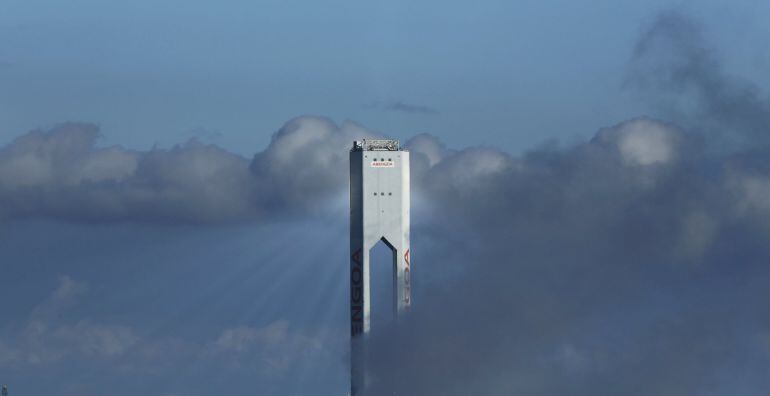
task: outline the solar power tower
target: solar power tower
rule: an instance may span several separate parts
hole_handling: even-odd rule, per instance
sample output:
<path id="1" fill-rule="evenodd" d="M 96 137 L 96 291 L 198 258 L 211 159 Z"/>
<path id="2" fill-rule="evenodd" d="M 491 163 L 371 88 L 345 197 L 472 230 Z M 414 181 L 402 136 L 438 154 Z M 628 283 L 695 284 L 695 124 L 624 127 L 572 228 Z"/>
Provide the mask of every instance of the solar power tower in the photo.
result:
<path id="1" fill-rule="evenodd" d="M 365 341 L 370 329 L 370 251 L 379 241 L 383 241 L 392 251 L 393 314 L 395 318 L 407 310 L 411 302 L 410 269 L 410 183 L 409 152 L 401 149 L 397 140 L 364 140 L 355 142 L 350 152 L 350 249 L 351 323 L 351 395 L 360 396 L 364 394 L 366 385 L 366 368 L 367 354 Z"/>

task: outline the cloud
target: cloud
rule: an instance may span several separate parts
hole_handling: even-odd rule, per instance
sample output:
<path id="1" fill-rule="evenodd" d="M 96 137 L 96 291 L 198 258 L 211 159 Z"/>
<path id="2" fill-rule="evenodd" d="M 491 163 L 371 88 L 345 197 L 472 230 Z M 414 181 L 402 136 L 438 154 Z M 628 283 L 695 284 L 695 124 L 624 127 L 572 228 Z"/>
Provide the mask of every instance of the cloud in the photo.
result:
<path id="1" fill-rule="evenodd" d="M 717 147 L 726 143 L 745 145 L 768 142 L 768 126 L 770 122 L 770 101 L 755 84 L 727 73 L 719 60 L 717 52 L 707 43 L 705 28 L 695 21 L 681 13 L 668 11 L 660 14 L 645 30 L 635 46 L 629 70 L 629 83 L 636 91 L 645 95 L 668 118 L 681 122 L 710 135 L 711 141 Z"/>
<path id="2" fill-rule="evenodd" d="M 198 141 L 209 143 L 213 143 L 220 140 L 224 136 L 223 132 L 199 126 L 191 129 L 182 134 L 189 139 L 194 139 Z"/>
<path id="3" fill-rule="evenodd" d="M 426 169 L 435 165 L 449 155 L 453 154 L 453 151 L 447 149 L 443 143 L 436 137 L 426 133 L 422 133 L 415 136 L 408 140 L 404 147 L 412 153 L 412 162 L 426 161 L 424 164 L 419 164 L 416 166 Z M 414 158 L 420 156 L 423 158 Z"/>
<path id="4" fill-rule="evenodd" d="M 622 123 L 614 127 L 600 130 L 594 140 L 598 143 L 613 145 L 619 153 L 624 164 L 631 165 L 647 166 L 657 164 L 664 164 L 674 160 L 680 138 L 678 129 L 672 125 L 667 125 L 658 121 L 647 118 L 636 118 Z"/>
<path id="5" fill-rule="evenodd" d="M 608 394 L 705 394 L 714 384 L 731 389 L 733 381 L 718 374 L 743 367 L 759 370 L 742 351 L 760 346 L 770 327 L 757 319 L 765 314 L 755 302 L 766 299 L 766 287 L 750 279 L 770 279 L 764 265 L 770 233 L 770 211 L 761 199 L 770 179 L 765 149 L 725 153 L 706 150 L 701 136 L 668 122 L 642 116 L 599 130 L 593 139 L 567 147 L 543 147 L 517 157 L 489 148 L 446 149 L 434 136 L 420 135 L 406 143 L 414 158 L 414 244 L 415 304 L 408 318 L 372 336 L 370 346 L 371 393 L 588 395 L 605 388 Z M 170 149 L 141 152 L 95 145 L 96 129 L 76 124 L 24 136 L 0 151 L 0 160 L 13 165 L 0 171 L 5 201 L 28 205 L 15 216 L 48 216 L 76 221 L 116 221 L 131 220 L 192 222 L 259 221 L 330 210 L 320 202 L 344 194 L 350 140 L 375 134 L 352 122 L 338 126 L 324 118 L 302 117 L 290 121 L 274 135 L 270 145 L 250 161 L 213 146 L 193 142 Z M 183 361 L 195 361 L 191 374 L 214 366 L 254 376 L 281 389 L 275 378 L 284 378 L 309 363 L 342 361 L 345 353 L 333 335 L 309 333 L 280 318 L 266 323 L 228 325 L 204 339 L 150 338 L 133 327 L 86 318 L 59 319 L 61 313 L 89 289 L 66 276 L 49 298 L 34 309 L 22 331 L 0 339 L 1 364 L 47 366 L 80 360 L 108 362 L 130 372 L 167 372 Z M 53 206 L 55 196 L 69 199 Z M 766 384 L 757 379 L 748 389 Z"/>
<path id="6" fill-rule="evenodd" d="M 384 109 L 390 111 L 402 112 L 415 114 L 434 115 L 439 114 L 439 111 L 433 108 L 426 106 L 422 105 L 410 104 L 399 101 L 390 103 L 384 106 Z"/>
<path id="7" fill-rule="evenodd" d="M 257 328 L 241 326 L 224 330 L 217 340 L 213 343 L 217 350 L 243 352 L 255 347 L 271 346 L 280 343 L 287 338 L 288 322 L 284 320 L 274 322 L 263 328 Z"/>
<path id="8" fill-rule="evenodd" d="M 239 326 L 223 330 L 219 337 L 209 345 L 209 351 L 214 357 L 228 356 L 229 363 L 239 366 L 246 364 L 255 364 L 255 370 L 266 376 L 284 376 L 303 359 L 313 358 L 326 352 L 321 340 L 301 334 L 291 329 L 288 320 L 278 320 L 261 327 Z"/>
<path id="9" fill-rule="evenodd" d="M 88 289 L 84 283 L 78 282 L 67 276 L 60 276 L 57 288 L 44 300 L 33 309 L 26 322 L 16 335 L 8 336 L 9 341 L 0 340 L 0 349 L 2 356 L 0 366 L 10 367 L 48 365 L 76 357 L 93 358 L 112 358 L 125 354 L 139 339 L 132 329 L 126 326 L 97 323 L 87 319 L 82 319 L 72 323 L 61 320 L 67 311 Z"/>
<path id="10" fill-rule="evenodd" d="M 60 276 L 58 280 L 58 286 L 46 300 L 36 306 L 31 315 L 32 318 L 38 320 L 48 320 L 57 315 L 58 313 L 72 305 L 79 297 L 87 292 L 88 288 L 86 284 L 78 282 L 67 276 Z"/>
<path id="11" fill-rule="evenodd" d="M 495 150 L 467 149 L 430 156 L 439 146 L 427 140 L 419 150 L 428 164 L 415 189 L 431 207 L 431 215 L 420 218 L 413 235 L 429 231 L 431 240 L 452 241 L 422 253 L 417 242 L 413 246 L 413 272 L 427 287 L 413 298 L 414 304 L 406 319 L 373 335 L 368 348 L 372 394 L 685 395 L 759 393 L 769 384 L 760 373 L 768 358 L 754 356 L 768 333 L 767 309 L 757 302 L 769 297 L 763 284 L 770 276 L 767 265 L 770 217 L 763 198 L 770 189 L 770 150 L 759 130 L 766 110 L 760 94 L 722 72 L 712 51 L 703 49 L 701 32 L 693 22 L 678 14 L 662 14 L 640 40 L 633 59 L 638 85 L 690 105 L 676 123 L 641 116 L 600 130 L 589 142 L 535 149 L 516 159 Z M 719 130 L 727 128 L 744 142 L 725 149 Z M 670 58 L 661 58 L 660 48 L 668 48 Z M 456 274 L 448 280 L 441 275 L 450 269 Z M 738 119 L 744 111 L 753 121 Z"/>
<path id="12" fill-rule="evenodd" d="M 191 361 L 199 361 L 204 369 L 209 370 L 215 367 L 226 367 L 230 370 L 246 372 L 252 379 L 256 375 L 264 381 L 279 383 L 291 375 L 291 371 L 309 361 L 336 360 L 327 347 L 331 344 L 326 333 L 307 334 L 293 327 L 289 321 L 281 319 L 259 326 L 240 325 L 231 327 L 222 326 L 219 335 L 213 338 L 199 340 L 185 339 L 174 336 L 154 337 L 143 334 L 133 326 L 99 321 L 86 317 L 79 317 L 73 312 L 87 295 L 88 286 L 67 276 L 61 276 L 57 286 L 46 298 L 33 308 L 26 321 L 17 325 L 15 331 L 0 332 L 0 367 L 9 370 L 31 369 L 37 372 L 61 366 L 85 366 L 94 370 L 104 366 L 132 375 L 151 377 L 179 370 Z"/>
<path id="13" fill-rule="evenodd" d="M 389 102 L 381 103 L 378 102 L 366 107 L 378 108 L 386 111 L 422 115 L 439 115 L 440 113 L 437 109 L 423 105 L 406 103 L 402 101 L 393 101 Z"/>
<path id="14" fill-rule="evenodd" d="M 328 119 L 317 117 L 300 117 L 286 123 L 274 136 L 269 146 L 249 160 L 211 144 L 203 144 L 195 140 L 167 149 L 154 148 L 148 151 L 129 150 L 118 146 L 98 147 L 98 129 L 93 124 L 64 123 L 48 131 L 36 130 L 21 136 L 0 150 L 0 219 L 45 217 L 77 222 L 132 221 L 158 223 L 211 223 L 260 221 L 318 210 L 344 186 L 347 151 L 353 140 L 377 135 L 351 122 L 337 126 Z"/>
<path id="15" fill-rule="evenodd" d="M 416 189 L 427 196 L 435 216 L 420 219 L 434 238 L 452 241 L 444 255 L 434 250 L 420 254 L 416 243 L 413 255 L 415 278 L 427 283 L 448 268 L 461 268 L 461 275 L 417 295 L 408 318 L 385 332 L 374 334 L 369 348 L 373 394 L 481 394 L 578 395 L 607 394 L 706 394 L 715 386 L 733 387 L 732 378 L 720 378 L 720 372 L 739 369 L 748 356 L 736 351 L 751 347 L 750 340 L 768 329 L 763 323 L 739 318 L 762 316 L 762 309 L 751 300 L 767 294 L 760 286 L 734 288 L 754 276 L 770 276 L 764 265 L 768 235 L 756 232 L 769 218 L 743 215 L 743 210 L 764 210 L 755 203 L 763 186 L 737 193 L 734 174 L 747 172 L 735 164 L 737 153 L 724 157 L 703 149 L 700 136 L 686 132 L 673 124 L 639 117 L 599 131 L 591 141 L 564 148 L 542 148 L 516 159 L 492 150 L 468 149 L 449 154 L 427 170 Z"/>

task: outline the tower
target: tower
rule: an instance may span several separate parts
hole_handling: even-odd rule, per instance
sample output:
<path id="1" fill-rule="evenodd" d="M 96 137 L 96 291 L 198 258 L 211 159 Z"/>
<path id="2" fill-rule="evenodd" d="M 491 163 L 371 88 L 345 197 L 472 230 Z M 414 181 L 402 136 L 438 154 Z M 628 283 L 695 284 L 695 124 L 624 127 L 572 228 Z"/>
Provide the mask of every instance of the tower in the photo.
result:
<path id="1" fill-rule="evenodd" d="M 392 305 L 395 319 L 410 306 L 411 300 L 409 243 L 410 211 L 410 185 L 409 152 L 400 149 L 398 140 L 364 140 L 355 142 L 350 152 L 350 241 L 351 333 L 351 395 L 362 396 L 366 385 L 366 366 L 367 354 L 365 341 L 370 329 L 370 249 L 381 240 L 389 247 L 392 253 L 393 281 L 394 292 Z"/>

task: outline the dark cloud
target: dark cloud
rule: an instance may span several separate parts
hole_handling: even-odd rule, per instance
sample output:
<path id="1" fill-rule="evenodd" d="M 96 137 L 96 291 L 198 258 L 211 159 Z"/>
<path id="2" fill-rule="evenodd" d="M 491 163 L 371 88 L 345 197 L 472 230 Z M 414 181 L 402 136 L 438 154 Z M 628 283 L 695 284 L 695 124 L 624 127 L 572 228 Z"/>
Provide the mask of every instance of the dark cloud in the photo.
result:
<path id="1" fill-rule="evenodd" d="M 757 348 L 757 339 L 770 330 L 762 321 L 764 288 L 750 281 L 757 276 L 770 280 L 770 271 L 763 263 L 770 252 L 766 247 L 768 212 L 758 198 L 770 179 L 770 169 L 748 172 L 735 165 L 736 157 L 715 157 L 703 149 L 701 136 L 689 134 L 674 125 L 642 117 L 600 130 L 591 141 L 570 147 L 535 150 L 517 159 L 492 150 L 466 149 L 447 156 L 424 173 L 415 187 L 431 206 L 431 216 L 420 218 L 414 236 L 426 229 L 453 243 L 441 247 L 452 251 L 435 260 L 433 250 L 421 253 L 417 242 L 413 254 L 415 277 L 426 283 L 448 269 L 462 273 L 447 283 L 434 284 L 417 296 L 409 319 L 385 333 L 375 334 L 371 343 L 373 392 L 379 394 L 678 395 L 726 394 L 715 390 L 735 388 L 737 379 L 722 373 L 746 370 L 755 374 L 760 370 L 745 351 Z M 769 384 L 763 381 L 747 385 L 756 391 Z"/>
<path id="2" fill-rule="evenodd" d="M 770 142 L 770 102 L 755 84 L 725 72 L 716 52 L 709 44 L 705 37 L 705 29 L 695 21 L 678 12 L 667 12 L 659 15 L 642 34 L 634 49 L 628 82 L 637 90 L 647 95 L 650 100 L 666 116 L 708 133 L 715 145 L 736 141 L 743 145 Z"/>
<path id="3" fill-rule="evenodd" d="M 770 383 L 760 374 L 770 359 L 765 341 L 770 330 L 763 301 L 767 298 L 770 216 L 770 165 L 762 131 L 766 108 L 759 92 L 721 72 L 713 52 L 704 48 L 699 27 L 679 14 L 662 14 L 640 40 L 634 55 L 634 83 L 661 97 L 688 103 L 687 117 L 675 117 L 682 122 L 700 117 L 699 121 L 685 126 L 641 116 L 598 131 L 593 140 L 568 147 L 545 147 L 515 159 L 495 150 L 469 149 L 448 153 L 436 143 L 423 137 L 416 156 L 433 165 L 416 177 L 415 190 L 431 208 L 417 221 L 413 235 L 429 232 L 431 238 L 450 242 L 422 253 L 418 242 L 413 245 L 413 275 L 427 286 L 419 291 L 408 319 L 372 337 L 369 351 L 372 394 L 699 395 L 760 394 Z M 760 144 L 751 149 L 712 150 L 725 138 Z M 449 270 L 455 275 L 448 282 L 441 275 Z"/>

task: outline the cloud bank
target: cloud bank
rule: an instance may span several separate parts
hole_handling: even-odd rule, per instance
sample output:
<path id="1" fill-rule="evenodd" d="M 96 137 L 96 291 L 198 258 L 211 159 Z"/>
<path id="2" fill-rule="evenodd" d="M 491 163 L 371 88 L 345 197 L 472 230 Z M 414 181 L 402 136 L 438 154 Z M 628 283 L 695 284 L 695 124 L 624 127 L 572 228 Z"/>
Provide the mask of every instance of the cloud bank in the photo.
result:
<path id="1" fill-rule="evenodd" d="M 448 153 L 423 142 L 418 150 L 431 165 L 417 180 L 433 209 L 425 228 L 449 243 L 425 253 L 413 248 L 414 278 L 428 282 L 448 271 L 461 275 L 427 286 L 424 294 L 417 296 L 409 319 L 372 338 L 370 369 L 372 394 L 689 395 L 761 394 L 770 384 L 761 372 L 770 360 L 765 341 L 770 330 L 766 305 L 770 233 L 767 201 L 770 178 L 770 149 L 764 139 L 770 105 L 752 86 L 725 75 L 712 51 L 706 50 L 697 24 L 678 14 L 663 13 L 641 37 L 633 61 L 635 81 L 649 89 L 643 93 L 669 101 L 672 116 L 684 125 L 641 116 L 598 131 L 592 140 L 567 147 L 547 147 L 531 151 L 517 159 L 493 150 L 469 149 Z"/>
<path id="2" fill-rule="evenodd" d="M 150 382 L 168 382 L 168 377 L 180 377 L 186 375 L 196 375 L 190 367 L 190 362 L 204 362 L 201 366 L 208 373 L 216 366 L 258 381 L 273 393 L 279 392 L 279 384 L 304 364 L 304 360 L 331 362 L 337 361 L 329 346 L 333 344 L 325 333 L 306 334 L 282 318 L 260 326 L 242 325 L 224 326 L 219 333 L 207 339 L 193 340 L 180 337 L 156 337 L 128 323 L 112 323 L 80 315 L 75 309 L 89 296 L 89 286 L 68 276 L 61 276 L 55 289 L 34 307 L 28 318 L 0 330 L 0 368 L 6 373 L 7 379 L 15 378 L 23 371 L 42 373 L 51 367 L 81 365 L 91 371 L 102 371 L 117 382 L 125 379 L 116 373 Z M 86 389 L 98 394 L 117 387 L 94 381 Z M 81 378 L 88 377 L 81 372 L 76 377 Z M 156 385 L 154 389 L 157 393 L 162 387 Z M 71 381 L 63 380 L 64 384 L 70 385 Z"/>
<path id="3" fill-rule="evenodd" d="M 269 146 L 250 160 L 229 152 L 217 146 L 192 140 L 169 149 L 154 149 L 147 151 L 128 150 L 118 146 L 98 147 L 98 129 L 95 125 L 76 123 L 63 124 L 46 131 L 36 130 L 21 136 L 0 150 L 0 219 L 43 217 L 79 222 L 133 221 L 167 223 L 215 223 L 261 221 L 315 211 L 344 184 L 348 148 L 353 140 L 375 135 L 352 122 L 338 126 L 327 119 L 318 117 L 300 117 L 286 123 L 274 136 Z"/>

